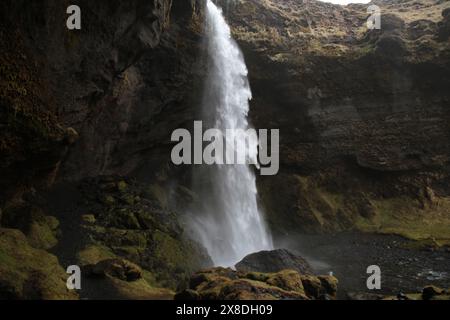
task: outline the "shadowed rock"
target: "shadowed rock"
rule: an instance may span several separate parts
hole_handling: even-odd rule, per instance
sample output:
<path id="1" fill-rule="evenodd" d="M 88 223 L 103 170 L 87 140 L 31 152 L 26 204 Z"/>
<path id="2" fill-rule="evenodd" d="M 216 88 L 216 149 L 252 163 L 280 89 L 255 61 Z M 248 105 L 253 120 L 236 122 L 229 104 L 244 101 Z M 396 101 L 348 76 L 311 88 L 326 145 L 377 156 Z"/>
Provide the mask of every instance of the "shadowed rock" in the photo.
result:
<path id="1" fill-rule="evenodd" d="M 249 272 L 277 272 L 288 269 L 295 270 L 302 274 L 312 274 L 312 270 L 308 262 L 300 256 L 297 256 L 291 252 L 285 249 L 278 249 L 276 250 L 259 252 L 248 255 L 241 261 L 234 266 L 238 271 Z"/>

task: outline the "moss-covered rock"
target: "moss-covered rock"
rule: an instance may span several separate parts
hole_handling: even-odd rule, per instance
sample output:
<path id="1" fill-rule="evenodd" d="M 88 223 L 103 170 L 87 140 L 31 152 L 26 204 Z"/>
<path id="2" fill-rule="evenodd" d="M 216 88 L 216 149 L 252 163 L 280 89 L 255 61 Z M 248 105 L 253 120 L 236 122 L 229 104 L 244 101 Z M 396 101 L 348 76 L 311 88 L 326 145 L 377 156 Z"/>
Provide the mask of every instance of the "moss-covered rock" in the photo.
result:
<path id="1" fill-rule="evenodd" d="M 8 299 L 78 299 L 77 293 L 67 289 L 66 284 L 68 276 L 58 262 L 57 258 L 43 250 L 33 248 L 29 243 L 26 237 L 19 230 L 7 229 L 0 229 L 0 298 Z"/>
<path id="2" fill-rule="evenodd" d="M 131 179 L 126 179 L 122 177 L 99 177 L 99 178 L 87 180 L 81 184 L 80 189 L 90 207 L 95 208 L 92 213 L 96 220 L 84 221 L 82 227 L 89 236 L 89 244 L 78 254 L 83 264 L 97 263 L 102 258 L 124 258 L 142 267 L 144 271 L 151 275 L 151 285 L 171 288 L 186 287 L 190 274 L 206 266 L 210 266 L 210 260 L 204 249 L 187 237 L 175 213 L 163 208 L 158 201 L 146 196 L 147 187 Z M 113 201 L 102 201 L 106 198 L 116 199 Z"/>
<path id="3" fill-rule="evenodd" d="M 200 271 L 196 273 L 191 277 L 189 289 L 179 292 L 175 297 L 176 299 L 199 300 L 197 299 L 208 300 L 226 299 L 235 300 L 262 300 L 285 299 L 296 299 L 300 300 L 313 299 L 336 298 L 337 286 L 337 279 L 330 276 L 322 276 L 302 275 L 294 270 L 283 270 L 277 273 L 241 272 L 233 270 L 229 268 L 214 268 Z"/>
<path id="4" fill-rule="evenodd" d="M 116 257 L 112 251 L 111 250 L 111 249 L 105 246 L 97 245 L 89 245 L 77 253 L 77 260 L 79 261 L 81 265 L 84 265 L 95 264 L 101 261 L 107 259 L 114 258 Z"/>
<path id="5" fill-rule="evenodd" d="M 173 299 L 174 294 L 171 290 L 157 287 L 153 282 L 153 276 L 135 264 L 122 258 L 115 258 L 111 259 L 104 259 L 92 264 L 84 265 L 83 270 L 83 280 L 88 291 L 101 292 L 101 295 L 90 294 L 91 299 L 101 298 L 127 300 L 127 299 L 140 300 L 148 300 Z"/>
<path id="6" fill-rule="evenodd" d="M 290 291 L 294 291 L 299 293 L 306 294 L 303 286 L 302 279 L 301 275 L 296 271 L 292 270 L 285 270 L 274 274 L 269 274 L 268 278 L 263 282 L 265 282 L 273 286 L 278 287 L 284 290 Z"/>
<path id="7" fill-rule="evenodd" d="M 445 290 L 432 285 L 431 285 L 424 287 L 422 291 L 422 299 L 425 300 L 432 300 L 432 299 L 441 297 L 441 298 L 446 295 L 447 295 L 447 300 L 450 300 L 450 298 Z"/>
<path id="8" fill-rule="evenodd" d="M 29 242 L 33 247 L 43 249 L 49 249 L 55 246 L 58 242 L 59 222 L 55 217 L 46 215 L 39 207 L 25 204 L 19 204 L 6 208 L 1 221 L 1 225 L 8 228 L 16 228 L 22 231 L 27 237 Z"/>
<path id="9" fill-rule="evenodd" d="M 126 281 L 133 281 L 142 278 L 142 270 L 140 267 L 133 263 L 124 259 L 106 259 L 100 261 L 94 265 L 85 265 L 85 271 L 90 275 L 101 277 L 109 276 L 115 278 Z"/>

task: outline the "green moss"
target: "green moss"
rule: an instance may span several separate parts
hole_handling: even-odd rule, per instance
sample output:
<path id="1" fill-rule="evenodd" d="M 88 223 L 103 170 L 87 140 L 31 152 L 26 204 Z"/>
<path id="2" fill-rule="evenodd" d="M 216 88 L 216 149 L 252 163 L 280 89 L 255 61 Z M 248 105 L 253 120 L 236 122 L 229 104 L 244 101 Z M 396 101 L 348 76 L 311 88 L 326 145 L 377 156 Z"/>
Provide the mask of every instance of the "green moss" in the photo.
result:
<path id="1" fill-rule="evenodd" d="M 152 286 L 157 286 L 157 281 L 155 275 L 151 272 L 147 270 L 143 269 L 142 276 L 146 282 Z"/>
<path id="2" fill-rule="evenodd" d="M 81 265 L 94 264 L 98 263 L 100 261 L 107 259 L 116 258 L 116 257 L 112 251 L 108 247 L 100 245 L 89 245 L 78 253 L 77 258 L 77 259 Z"/>
<path id="3" fill-rule="evenodd" d="M 95 224 L 96 220 L 95 216 L 91 214 L 84 214 L 86 215 L 82 215 L 82 221 L 87 224 L 91 224 L 91 225 Z"/>
<path id="4" fill-rule="evenodd" d="M 256 272 L 248 272 L 244 277 L 248 279 L 258 281 L 265 282 L 268 278 L 269 277 L 266 273 Z"/>
<path id="5" fill-rule="evenodd" d="M 30 227 L 28 233 L 27 231 L 27 236 L 31 245 L 36 248 L 49 249 L 53 247 L 58 243 L 58 239 L 57 239 L 55 230 L 49 225 L 45 223 L 37 222 L 33 222 Z"/>
<path id="6" fill-rule="evenodd" d="M 114 205 L 116 202 L 115 198 L 113 196 L 109 195 L 105 195 L 102 200 L 104 204 L 109 205 Z"/>
<path id="7" fill-rule="evenodd" d="M 24 205 L 8 207 L 5 211 L 2 220 L 3 225 L 9 228 L 15 228 L 21 230 L 27 237 L 29 242 L 33 247 L 43 249 L 49 249 L 55 246 L 58 241 L 57 237 L 58 233 L 59 222 L 54 216 L 47 216 L 39 207 Z"/>
<path id="8" fill-rule="evenodd" d="M 27 239 L 20 231 L 11 229 L 0 229 L 0 297 L 18 299 L 77 299 L 77 293 L 67 290 L 66 285 L 67 274 L 59 264 L 57 258 L 43 250 L 33 248 L 28 243 Z M 23 292 L 26 287 L 27 291 Z"/>
<path id="9" fill-rule="evenodd" d="M 182 247 L 179 241 L 173 238 L 167 234 L 156 230 L 153 236 L 153 240 L 155 245 L 155 258 L 164 263 L 171 268 L 175 268 L 180 265 L 184 265 L 186 262 L 190 262 L 186 252 L 183 252 Z"/>
<path id="10" fill-rule="evenodd" d="M 117 294 L 124 299 L 137 300 L 172 300 L 175 293 L 171 290 L 163 288 L 157 288 L 152 286 L 144 279 L 140 279 L 135 281 L 129 282 L 113 278 L 108 280 L 112 285 Z"/>
<path id="11" fill-rule="evenodd" d="M 265 281 L 267 284 L 284 289 L 284 290 L 297 292 L 305 295 L 305 291 L 303 287 L 301 275 L 297 271 L 289 270 L 283 270 L 283 271 L 270 275 Z"/>
<path id="12" fill-rule="evenodd" d="M 186 286 L 189 275 L 193 272 L 199 270 L 208 257 L 203 254 L 203 249 L 183 236 L 183 230 L 177 220 L 177 216 L 173 212 L 163 209 L 154 201 L 147 198 L 144 202 L 140 197 L 146 197 L 147 186 L 142 186 L 132 179 L 128 179 L 121 192 L 117 186 L 125 179 L 118 177 L 103 177 L 99 179 L 86 180 L 82 185 L 89 205 L 92 201 L 93 207 L 98 207 L 97 212 L 93 212 L 96 218 L 93 222 L 82 226 L 90 237 L 89 241 L 91 246 L 99 246 L 106 247 L 115 257 L 123 257 L 136 264 L 152 274 L 152 285 L 174 289 L 180 286 Z M 99 199 L 104 199 L 106 195 L 113 197 L 117 200 L 113 205 L 102 200 L 98 208 Z M 91 256 L 91 251 L 81 252 L 81 256 Z M 92 262 L 93 258 L 85 259 Z M 125 201 L 129 198 L 133 201 Z"/>
<path id="13" fill-rule="evenodd" d="M 128 186 L 126 182 L 124 181 L 119 181 L 117 184 L 117 188 L 120 192 L 124 192 L 126 191 Z"/>
<path id="14" fill-rule="evenodd" d="M 134 213 L 131 209 L 127 208 L 120 208 L 122 209 L 112 210 L 104 215 L 103 219 L 105 223 L 109 226 L 114 228 L 127 229 L 135 230 L 136 229 L 140 229 L 140 224 Z"/>
<path id="15" fill-rule="evenodd" d="M 409 239 L 420 241 L 416 246 L 441 246 L 450 244 L 450 201 L 450 197 L 436 196 L 428 186 L 426 194 L 432 193 L 434 197 L 415 195 L 409 195 L 383 198 L 366 191 L 362 188 L 356 192 L 350 193 L 343 190 L 339 192 L 331 191 L 325 185 L 320 185 L 329 178 L 324 176 L 314 177 L 295 176 L 287 177 L 293 180 L 290 193 L 299 199 L 297 212 L 303 222 L 309 223 L 314 222 L 310 229 L 318 228 L 322 231 L 343 231 L 352 229 L 364 232 L 371 232 L 400 235 Z M 277 212 L 276 224 L 285 223 L 282 215 Z M 272 204 L 268 204 L 276 207 L 280 204 Z M 262 187 L 262 192 L 269 192 Z"/>
<path id="16" fill-rule="evenodd" d="M 2 267 L 7 267 L 15 269 L 17 269 L 18 271 L 17 264 L 18 261 L 16 260 L 10 255 L 6 252 L 4 250 L 6 249 L 2 247 L 0 247 L 0 265 L 4 266 Z"/>
<path id="17" fill-rule="evenodd" d="M 140 261 L 140 256 L 144 253 L 145 247 L 144 248 L 140 248 L 135 246 L 119 246 L 115 247 L 111 247 L 114 252 L 114 253 L 131 261 L 136 261 L 136 262 Z"/>
<path id="18" fill-rule="evenodd" d="M 378 200 L 374 200 L 376 211 L 375 217 L 371 220 L 365 219 L 361 217 L 357 222 L 357 226 L 360 230 L 368 232 L 375 232 L 389 234 L 397 234 L 413 240 L 426 240 L 433 241 L 439 245 L 450 243 L 450 217 L 445 213 L 450 212 L 450 200 L 446 198 L 440 199 L 439 203 L 431 207 L 423 207 L 419 202 L 408 197 L 393 198 Z"/>

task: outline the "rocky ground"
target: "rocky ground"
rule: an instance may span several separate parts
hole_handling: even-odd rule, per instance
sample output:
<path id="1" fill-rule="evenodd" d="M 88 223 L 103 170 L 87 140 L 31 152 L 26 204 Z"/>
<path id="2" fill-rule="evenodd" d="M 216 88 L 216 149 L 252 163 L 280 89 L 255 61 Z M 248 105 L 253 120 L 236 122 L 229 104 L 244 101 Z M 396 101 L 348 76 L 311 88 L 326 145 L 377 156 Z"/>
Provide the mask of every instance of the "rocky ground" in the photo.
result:
<path id="1" fill-rule="evenodd" d="M 450 247 L 441 248 L 432 242 L 423 242 L 411 241 L 401 237 L 388 235 L 353 233 L 320 236 L 314 235 L 293 236 L 277 244 L 286 247 L 307 258 L 316 273 L 327 274 L 331 271 L 339 280 L 339 298 L 343 299 L 357 297 L 374 298 L 408 293 L 421 292 L 425 286 L 432 285 L 447 289 L 450 285 Z M 369 265 L 378 265 L 382 273 L 382 283 L 381 290 L 367 290 L 366 281 L 369 276 L 366 272 Z"/>
<path id="2" fill-rule="evenodd" d="M 201 271 L 192 276 L 188 289 L 178 293 L 175 297 L 176 300 L 288 300 L 335 299 L 337 291 L 337 279 L 331 276 L 322 276 L 302 275 L 294 270 L 285 270 L 274 273 L 248 272 L 237 272 L 231 269 L 217 268 Z"/>

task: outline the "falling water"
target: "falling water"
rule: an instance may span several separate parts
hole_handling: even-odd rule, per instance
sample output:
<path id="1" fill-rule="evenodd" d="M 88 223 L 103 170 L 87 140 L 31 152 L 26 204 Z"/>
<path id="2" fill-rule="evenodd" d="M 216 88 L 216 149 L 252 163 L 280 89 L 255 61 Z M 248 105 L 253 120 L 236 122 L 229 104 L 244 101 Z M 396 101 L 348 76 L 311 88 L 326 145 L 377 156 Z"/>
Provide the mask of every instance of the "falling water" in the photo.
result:
<path id="1" fill-rule="evenodd" d="M 248 165 L 215 165 L 197 169 L 194 177 L 198 186 L 196 191 L 201 195 L 202 207 L 195 212 L 194 229 L 216 265 L 231 266 L 248 254 L 257 251 L 270 249 L 272 245 L 271 238 L 266 229 L 265 224 L 257 204 L 257 189 L 253 168 Z M 206 29 L 207 34 L 209 67 L 205 89 L 204 108 L 204 120 L 212 127 L 224 131 L 228 129 L 249 129 L 249 124 L 247 118 L 249 107 L 249 101 L 252 97 L 247 77 L 247 68 L 242 54 L 236 42 L 232 39 L 230 29 L 225 20 L 221 10 L 212 1 L 208 0 L 207 5 Z M 248 157 L 255 161 L 257 157 L 257 141 L 250 141 L 248 147 Z M 237 152 L 230 148 L 229 141 L 225 141 L 226 152 Z M 246 146 L 245 141 L 240 141 L 237 146 Z M 236 139 L 245 139 L 244 135 Z"/>

